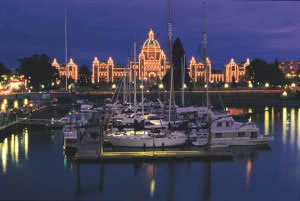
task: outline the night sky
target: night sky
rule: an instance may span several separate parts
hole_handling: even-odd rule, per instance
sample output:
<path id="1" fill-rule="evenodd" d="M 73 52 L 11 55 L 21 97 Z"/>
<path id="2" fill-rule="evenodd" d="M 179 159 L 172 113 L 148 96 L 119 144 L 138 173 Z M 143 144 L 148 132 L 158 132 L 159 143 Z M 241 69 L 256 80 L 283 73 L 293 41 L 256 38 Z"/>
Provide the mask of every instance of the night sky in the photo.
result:
<path id="1" fill-rule="evenodd" d="M 148 31 L 152 27 L 163 49 L 167 52 L 167 0 L 24 0 L 0 0 L 0 62 L 4 62 L 8 67 L 13 68 L 18 66 L 17 59 L 37 53 L 47 53 L 51 59 L 56 56 L 60 63 L 64 62 L 64 11 L 67 7 L 68 17 L 68 40 L 69 54 L 79 65 L 86 64 L 90 65 L 95 55 L 101 60 L 106 60 L 111 55 L 117 64 L 126 64 L 127 56 L 133 52 L 133 40 L 137 41 L 139 53 L 142 44 L 148 36 Z M 300 45 L 300 1 L 235 1 L 207 0 L 206 7 L 207 18 L 208 52 L 213 68 L 220 68 L 233 57 L 239 63 L 243 61 L 248 57 L 252 59 L 257 57 L 272 61 L 276 57 L 280 59 L 288 59 L 299 60 Z M 198 0 L 172 0 L 173 37 L 180 37 L 183 43 L 188 60 L 192 56 L 196 56 L 197 59 L 202 58 L 201 43 L 201 34 L 203 30 L 203 16 L 202 2 Z"/>

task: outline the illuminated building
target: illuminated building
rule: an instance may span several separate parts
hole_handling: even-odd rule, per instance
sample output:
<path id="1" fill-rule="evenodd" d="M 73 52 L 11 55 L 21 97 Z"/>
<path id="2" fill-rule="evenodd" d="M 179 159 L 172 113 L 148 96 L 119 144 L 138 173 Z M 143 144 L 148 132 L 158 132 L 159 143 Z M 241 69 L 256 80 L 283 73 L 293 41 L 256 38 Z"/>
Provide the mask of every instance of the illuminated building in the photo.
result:
<path id="1" fill-rule="evenodd" d="M 297 76 L 297 72 L 299 72 L 300 68 L 300 61 L 291 61 L 285 60 L 287 61 L 283 61 L 279 63 L 279 67 L 285 75 L 285 76 L 289 78 L 293 78 L 293 77 Z"/>
<path id="2" fill-rule="evenodd" d="M 151 28 L 147 37 L 141 48 L 140 54 L 138 54 L 136 62 L 129 60 L 128 66 L 124 65 L 120 66 L 116 65 L 112 57 L 110 57 L 104 61 L 99 59 L 99 57 L 94 57 L 92 64 L 92 83 L 111 83 L 116 82 L 125 76 L 129 77 L 129 81 L 133 81 L 134 73 L 134 67 L 136 67 L 136 72 L 137 80 L 143 80 L 147 83 L 160 83 L 170 68 L 170 65 L 166 58 L 166 56 L 159 43 L 155 38 L 154 32 Z M 250 65 L 250 61 L 248 58 L 243 64 L 237 64 L 232 58 L 229 63 L 225 65 L 220 73 L 213 73 L 211 61 L 207 57 L 208 74 L 210 83 L 221 82 L 230 83 L 234 81 L 237 82 L 245 81 L 246 68 Z M 191 80 L 195 83 L 203 82 L 207 79 L 203 62 L 197 62 L 194 56 L 192 57 L 189 64 L 188 69 Z M 67 65 L 67 75 L 77 81 L 78 76 L 77 73 L 77 66 L 71 58 L 70 61 Z M 59 76 L 65 76 L 66 70 L 65 66 L 60 66 L 55 58 L 52 64 L 59 72 Z"/>
<path id="3" fill-rule="evenodd" d="M 238 82 L 242 81 L 245 77 L 246 69 L 250 64 L 250 60 L 248 58 L 242 65 L 238 65 L 234 60 L 235 59 L 231 59 L 229 63 L 224 66 L 221 73 L 212 73 L 211 68 L 211 62 L 208 57 L 206 61 L 208 67 L 209 81 L 212 82 L 224 82 L 228 83 L 233 82 L 233 81 Z M 189 74 L 191 78 L 191 79 L 194 83 L 199 82 L 204 82 L 206 79 L 206 75 L 204 66 L 203 62 L 197 62 L 195 58 L 193 56 L 190 61 L 189 68 Z"/>
<path id="4" fill-rule="evenodd" d="M 144 80 L 149 82 L 153 82 L 157 81 L 162 80 L 170 66 L 168 62 L 166 60 L 166 56 L 164 52 L 161 48 L 159 42 L 155 39 L 153 30 L 151 28 L 148 35 L 148 38 L 143 44 L 141 52 L 138 57 L 138 62 L 137 60 L 136 64 L 132 61 L 130 63 L 130 80 L 133 80 L 134 72 L 134 65 L 136 65 L 137 79 L 140 80 Z"/>
<path id="5" fill-rule="evenodd" d="M 67 64 L 68 65 L 63 65 L 59 64 L 56 58 L 55 57 L 52 63 L 53 68 L 54 67 L 58 70 L 59 76 L 60 77 L 65 77 L 67 74 L 67 77 L 73 79 L 76 83 L 78 80 L 78 65 L 76 64 L 75 63 L 71 57 L 69 61 Z"/>
<path id="6" fill-rule="evenodd" d="M 134 73 L 134 65 L 136 68 L 137 80 L 144 80 L 150 82 L 155 82 L 161 80 L 165 75 L 167 71 L 170 67 L 168 62 L 166 60 L 166 56 L 164 52 L 161 48 L 159 42 L 155 39 L 153 30 L 150 29 L 147 40 L 143 44 L 141 51 L 136 62 L 130 60 L 129 68 L 120 66 L 119 67 L 115 65 L 113 60 L 110 56 L 107 62 L 100 62 L 96 56 L 93 61 L 92 70 L 92 83 L 107 82 L 115 82 L 116 80 L 129 75 L 130 81 L 134 80 L 133 79 Z"/>
<path id="7" fill-rule="evenodd" d="M 100 62 L 98 58 L 96 56 L 93 61 L 92 68 L 92 83 L 110 82 L 114 82 L 123 77 L 128 75 L 128 71 L 126 67 L 122 67 L 116 66 L 112 58 L 113 57 L 109 57 L 107 61 L 108 62 Z"/>

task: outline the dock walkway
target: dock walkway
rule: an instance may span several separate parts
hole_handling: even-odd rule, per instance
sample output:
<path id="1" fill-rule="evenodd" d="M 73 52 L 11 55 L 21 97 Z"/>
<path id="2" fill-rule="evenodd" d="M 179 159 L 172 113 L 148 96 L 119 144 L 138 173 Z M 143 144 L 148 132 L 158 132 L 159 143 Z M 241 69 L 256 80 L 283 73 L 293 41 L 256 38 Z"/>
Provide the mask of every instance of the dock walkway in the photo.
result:
<path id="1" fill-rule="evenodd" d="M 170 159 L 183 160 L 193 159 L 206 160 L 230 160 L 233 158 L 233 154 L 230 152 L 218 151 L 206 151 L 198 150 L 184 151 L 177 150 L 173 151 L 145 151 L 123 152 L 105 152 L 100 154 L 94 151 L 86 151 L 76 155 L 75 159 L 78 161 L 84 161 L 88 162 L 99 161 L 107 161 L 111 160 L 115 161 L 120 160 L 166 160 Z"/>

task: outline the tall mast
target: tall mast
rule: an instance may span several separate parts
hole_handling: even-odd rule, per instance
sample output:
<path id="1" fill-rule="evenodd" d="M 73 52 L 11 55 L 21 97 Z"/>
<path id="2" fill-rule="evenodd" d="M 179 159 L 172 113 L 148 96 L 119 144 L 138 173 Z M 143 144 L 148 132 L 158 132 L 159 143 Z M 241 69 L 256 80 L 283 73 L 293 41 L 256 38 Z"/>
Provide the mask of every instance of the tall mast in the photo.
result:
<path id="1" fill-rule="evenodd" d="M 136 117 L 137 106 L 137 102 L 136 91 L 136 43 L 134 40 L 134 112 Z"/>
<path id="2" fill-rule="evenodd" d="M 65 33 L 65 63 L 66 67 L 65 68 L 65 74 L 66 80 L 65 78 L 66 83 L 65 90 L 68 91 L 68 72 L 67 65 L 68 61 L 67 50 L 67 10 L 65 7 L 65 31 L 64 29 Z"/>
<path id="3" fill-rule="evenodd" d="M 205 6 L 205 1 L 203 0 L 203 22 L 204 26 L 203 33 L 202 42 L 204 58 L 204 65 L 206 72 L 206 102 L 208 114 L 207 113 L 208 125 L 208 147 L 210 150 L 211 142 L 211 116 L 210 112 L 209 97 L 209 92 L 208 94 L 209 88 L 209 71 L 207 63 L 207 48 L 206 50 L 207 42 L 206 27 L 206 23 Z"/>
<path id="4" fill-rule="evenodd" d="M 132 101 L 131 92 L 132 77 L 131 79 L 132 73 L 130 67 L 131 58 L 132 57 L 128 56 L 128 79 L 127 77 L 128 81 L 128 101 L 130 105 L 131 107 L 132 105 L 131 99 Z"/>
<path id="5" fill-rule="evenodd" d="M 141 99 L 142 107 L 142 115 L 144 119 L 144 70 L 142 73 L 141 88 L 140 86 L 141 90 L 141 94 L 142 100 Z"/>
<path id="6" fill-rule="evenodd" d="M 171 113 L 172 99 L 174 86 L 173 79 L 173 64 L 172 57 L 173 59 L 172 52 L 173 52 L 172 47 L 172 29 L 171 12 L 171 4 L 170 0 L 168 0 L 168 36 L 169 54 L 170 72 L 171 73 L 170 80 L 170 84 L 169 101 L 169 110 L 168 123 L 170 123 L 171 119 Z M 173 100 L 174 101 L 173 104 L 175 110 L 175 101 Z M 174 100 L 174 97 L 173 98 Z"/>
<path id="7" fill-rule="evenodd" d="M 207 51 L 206 47 L 207 43 L 206 24 L 205 7 L 205 1 L 203 1 L 203 22 L 204 26 L 203 33 L 202 42 L 204 58 L 203 57 L 204 61 L 204 65 L 206 73 L 206 106 L 209 107 L 209 98 L 208 94 L 209 86 L 209 72 L 207 62 Z"/>
<path id="8" fill-rule="evenodd" d="M 181 80 L 182 81 L 181 86 L 182 86 L 181 91 L 182 105 L 184 108 L 185 102 L 184 104 L 185 100 L 184 94 L 185 90 L 185 85 L 186 87 L 185 82 L 185 54 L 183 58 L 181 58 L 181 71 L 182 75 Z"/>
<path id="9" fill-rule="evenodd" d="M 123 77 L 123 104 L 127 103 L 126 102 L 126 73 L 127 69 L 124 68 L 123 71 L 124 76 Z"/>

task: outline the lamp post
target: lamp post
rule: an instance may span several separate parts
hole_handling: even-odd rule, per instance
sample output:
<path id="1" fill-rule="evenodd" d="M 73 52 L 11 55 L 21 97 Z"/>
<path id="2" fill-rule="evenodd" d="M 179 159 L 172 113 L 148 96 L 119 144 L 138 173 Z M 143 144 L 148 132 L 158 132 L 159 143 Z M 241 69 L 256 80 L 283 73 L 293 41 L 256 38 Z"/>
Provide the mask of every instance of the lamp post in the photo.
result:
<path id="1" fill-rule="evenodd" d="M 165 86 L 161 83 L 160 85 L 159 83 L 159 100 L 160 98 L 160 92 L 164 87 Z"/>

